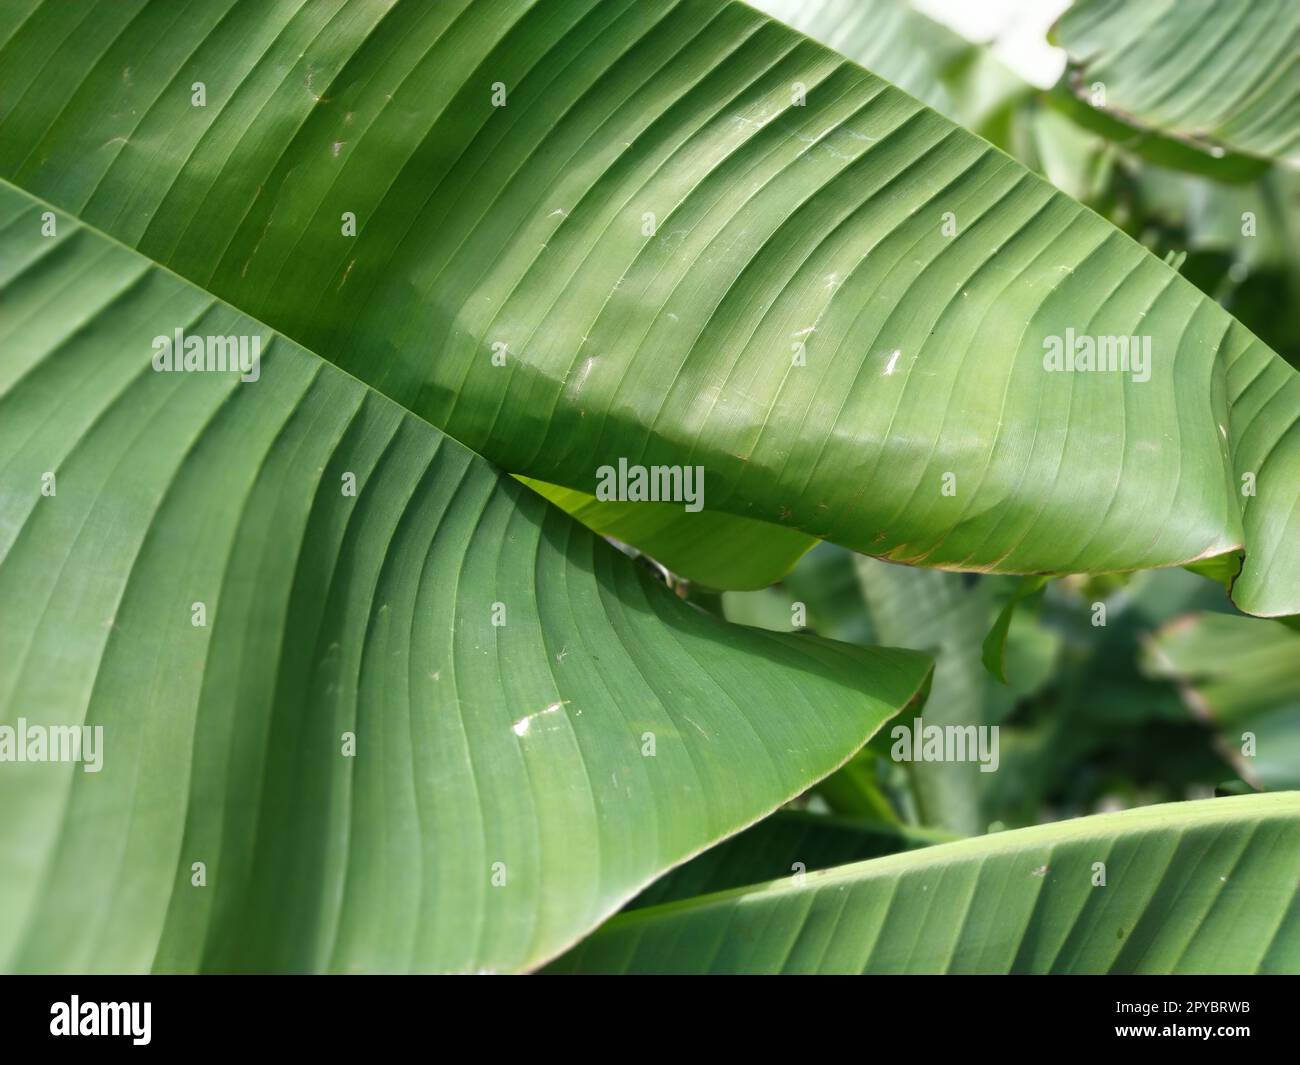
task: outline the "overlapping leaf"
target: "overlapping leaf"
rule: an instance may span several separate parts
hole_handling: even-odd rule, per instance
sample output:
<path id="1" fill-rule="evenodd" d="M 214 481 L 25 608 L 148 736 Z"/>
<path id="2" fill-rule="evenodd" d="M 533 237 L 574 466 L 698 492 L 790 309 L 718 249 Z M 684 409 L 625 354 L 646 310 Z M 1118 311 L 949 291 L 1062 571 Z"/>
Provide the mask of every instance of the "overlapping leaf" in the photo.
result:
<path id="1" fill-rule="evenodd" d="M 7 971 L 525 969 L 555 955 L 667 868 L 773 809 L 842 762 L 923 683 L 924 657 L 722 625 L 684 604 L 629 560 L 465 448 L 307 351 L 120 245 L 0 182 L 0 724 L 10 731 L 0 777 L 0 964 Z M 192 337 L 255 337 L 263 350 L 255 382 L 229 372 L 155 372 L 153 339 L 180 329 Z M 64 761 L 15 760 L 15 736 L 80 725 L 103 729 L 98 773 Z"/>
<path id="2" fill-rule="evenodd" d="M 704 465 L 708 508 L 779 524 L 871 553 L 925 565 L 1019 572 L 1122 569 L 1174 564 L 1246 547 L 1233 598 L 1254 614 L 1300 613 L 1300 429 L 1300 377 L 1223 311 L 1129 239 L 980 140 L 860 68 L 746 7 L 721 0 L 586 0 L 272 4 L 217 2 L 185 14 L 174 4 L 70 5 L 32 2 L 7 6 L 0 28 L 0 133 L 3 175 L 99 226 L 338 364 L 511 471 L 591 492 L 597 466 L 614 461 Z M 1045 372 L 1044 346 L 1067 335 L 1152 338 L 1150 374 Z"/>

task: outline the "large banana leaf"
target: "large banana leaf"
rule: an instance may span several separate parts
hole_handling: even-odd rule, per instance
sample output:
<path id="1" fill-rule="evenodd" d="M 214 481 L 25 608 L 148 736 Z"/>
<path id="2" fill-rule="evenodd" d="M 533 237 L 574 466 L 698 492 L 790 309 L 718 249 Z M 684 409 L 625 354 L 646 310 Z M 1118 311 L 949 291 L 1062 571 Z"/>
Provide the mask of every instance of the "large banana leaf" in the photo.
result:
<path id="1" fill-rule="evenodd" d="M 1300 7 L 1291 0 L 1148 0 L 1140 5 L 1120 0 L 1077 0 L 1059 22 L 1053 34 L 1070 55 L 1072 80 L 1079 93 L 1122 118 L 1192 142 L 1217 155 L 1229 150 L 1300 165 Z"/>
<path id="2" fill-rule="evenodd" d="M 319 358 L 111 240 L 0 182 L 0 726 L 0 952 L 6 971 L 527 969 L 558 953 L 669 867 L 770 811 L 840 764 L 915 693 L 927 670 L 922 656 L 726 626 L 681 602 L 643 570 L 479 457 Z M 227 372 L 153 372 L 154 338 L 177 328 L 192 336 L 257 337 L 264 355 L 254 382 Z M 102 726 L 99 772 L 37 760 L 40 729 Z"/>
<path id="3" fill-rule="evenodd" d="M 1117 972 L 1168 973 L 1300 972 L 1300 792 L 1153 806 L 966 840 L 619 915 L 552 967 L 561 972 Z"/>
<path id="4" fill-rule="evenodd" d="M 89 221 L 336 363 L 511 471 L 591 492 L 598 466 L 616 461 L 705 466 L 707 507 L 829 538 L 864 552 L 931 566 L 1009 571 L 1100 571 L 1173 564 L 1246 548 L 1234 599 L 1254 614 L 1300 613 L 1299 376 L 1217 306 L 1134 242 L 979 139 L 852 63 L 744 6 L 720 0 L 638 3 L 628 0 L 458 0 L 435 4 L 253 3 L 72 5 L 31 1 L 7 4 L 0 22 L 0 135 L 3 176 Z M 1153 338 L 1149 381 L 1118 373 L 1045 373 L 1044 346 L 1067 334 Z"/>

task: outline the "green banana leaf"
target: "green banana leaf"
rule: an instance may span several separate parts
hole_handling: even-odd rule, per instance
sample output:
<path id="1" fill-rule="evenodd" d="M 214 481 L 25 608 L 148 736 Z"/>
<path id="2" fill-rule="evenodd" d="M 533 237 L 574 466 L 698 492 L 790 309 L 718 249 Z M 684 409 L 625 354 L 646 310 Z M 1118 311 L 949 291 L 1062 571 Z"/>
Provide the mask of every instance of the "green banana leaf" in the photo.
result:
<path id="1" fill-rule="evenodd" d="M 25 0 L 0 13 L 0 175 L 105 231 L 333 362 L 511 472 L 592 493 L 597 467 L 616 461 L 704 467 L 706 508 L 777 524 L 899 562 L 1010 573 L 1115 570 L 1171 565 L 1245 549 L 1232 594 L 1241 609 L 1264 616 L 1299 612 L 1300 376 L 1190 284 L 1121 233 L 981 140 L 850 62 L 741 4 L 704 0 L 644 4 L 626 0 L 462 0 L 384 5 L 210 2 L 191 12 L 161 1 L 82 6 Z M 1151 337 L 1150 375 L 1046 371 L 1043 356 L 1071 335 Z"/>
<path id="2" fill-rule="evenodd" d="M 620 915 L 550 968 L 557 972 L 757 972 L 978 973 L 1189 973 L 1300 972 L 1300 792 L 1179 803 L 1106 814 L 955 842 Z"/>
<path id="3" fill-rule="evenodd" d="M 760 818 L 841 764 L 916 694 L 929 671 L 924 656 L 727 626 L 684 604 L 639 566 L 453 440 L 304 349 L 112 240 L 0 182 L 0 687 L 0 968 L 9 971 L 521 970 L 556 955 L 673 865 Z M 247 372 L 156 372 L 175 327 L 191 337 L 246 338 Z M 76 762 L 44 760 L 57 727 L 65 756 L 80 728 Z"/>
<path id="4" fill-rule="evenodd" d="M 890 80 L 920 100 L 1011 152 L 1009 128 L 1001 139 L 996 133 L 1008 110 L 1034 92 L 981 47 L 912 9 L 904 0 L 756 0 L 751 5 Z M 760 589 L 786 576 L 801 554 L 817 541 L 766 522 L 756 522 L 715 511 L 693 514 L 673 505 L 600 502 L 587 493 L 526 479 L 526 483 L 594 530 L 639 548 L 674 572 L 709 588 L 743 590 Z"/>
<path id="5" fill-rule="evenodd" d="M 1222 155 L 1228 150 L 1300 166 L 1300 8 L 1291 0 L 1153 0 L 1137 5 L 1119 0 L 1079 0 L 1066 11 L 1054 30 L 1054 37 L 1071 57 L 1070 79 L 1077 92 L 1092 99 L 1095 85 L 1102 87 L 1094 105 L 1128 121 L 1183 140 L 1213 154 Z"/>

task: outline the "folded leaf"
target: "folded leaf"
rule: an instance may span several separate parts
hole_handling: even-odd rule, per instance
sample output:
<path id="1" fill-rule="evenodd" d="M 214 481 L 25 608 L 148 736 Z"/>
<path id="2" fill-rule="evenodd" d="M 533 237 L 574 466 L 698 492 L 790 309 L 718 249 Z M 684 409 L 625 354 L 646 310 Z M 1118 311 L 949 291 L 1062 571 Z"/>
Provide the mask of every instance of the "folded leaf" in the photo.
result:
<path id="1" fill-rule="evenodd" d="M 999 612 L 993 625 L 983 641 L 981 659 L 986 670 L 1004 684 L 1009 684 L 1005 666 L 1006 648 L 1012 621 L 1018 606 L 1025 600 L 1030 599 L 1041 592 L 1050 579 L 1050 575 L 1035 575 L 1025 577 L 1011 593 Z"/>
<path id="2" fill-rule="evenodd" d="M 636 565 L 484 460 L 299 346 L 121 246 L 0 182 L 0 663 L 0 969 L 29 971 L 525 969 L 551 958 L 667 869 L 767 813 L 843 763 L 925 680 L 924 656 L 726 626 L 683 603 Z M 248 380 L 215 364 L 226 338 L 261 358 Z M 193 372 L 167 371 L 163 345 L 178 329 Z"/>

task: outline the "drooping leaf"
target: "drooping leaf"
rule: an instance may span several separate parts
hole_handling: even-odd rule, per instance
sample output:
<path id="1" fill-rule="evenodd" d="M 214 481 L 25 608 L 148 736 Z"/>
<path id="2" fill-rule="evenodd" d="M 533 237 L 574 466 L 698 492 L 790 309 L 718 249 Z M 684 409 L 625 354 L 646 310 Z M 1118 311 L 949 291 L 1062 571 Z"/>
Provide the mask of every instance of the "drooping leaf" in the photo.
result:
<path id="1" fill-rule="evenodd" d="M 1176 564 L 1246 549 L 1234 601 L 1252 614 L 1300 613 L 1299 376 L 1209 299 L 1109 224 L 896 88 L 747 7 L 718 0 L 647 4 L 623 0 L 465 0 L 436 4 L 207 4 L 190 18 L 172 4 L 11 4 L 0 22 L 0 170 L 13 181 L 91 222 L 334 362 L 512 472 L 591 492 L 597 467 L 615 461 L 705 466 L 708 508 L 782 525 L 900 562 L 1004 572 L 1108 571 Z M 1151 338 L 1150 380 L 1119 372 L 1046 372 L 1043 353 L 1072 335 Z"/>
<path id="2" fill-rule="evenodd" d="M 1007 598 L 982 644 L 982 661 L 986 670 L 1004 684 L 1008 683 L 1005 665 L 1006 648 L 1013 618 L 1019 605 L 1039 593 L 1050 579 L 1050 575 L 1031 575 L 1023 578 Z"/>
<path id="3" fill-rule="evenodd" d="M 635 564 L 462 446 L 297 345 L 118 244 L 0 182 L 0 691 L 0 870 L 0 969 L 31 971 L 524 969 L 555 955 L 672 865 L 761 817 L 839 765 L 919 688 L 927 670 L 922 656 L 725 626 L 684 604 Z M 155 337 L 257 338 L 262 358 L 251 382 L 229 372 L 154 372 Z M 103 728 L 98 772 L 65 762 L 15 761 L 48 727 Z"/>
<path id="4" fill-rule="evenodd" d="M 550 968 L 559 972 L 614 972 L 1121 973 L 1189 973 L 1300 972 L 1300 792 L 1168 804 L 1034 827 L 917 850 L 781 881 L 696 898 L 619 915 Z"/>
<path id="5" fill-rule="evenodd" d="M 1104 88 L 1104 109 L 1219 154 L 1231 150 L 1300 166 L 1300 8 L 1290 0 L 1158 0 L 1138 5 L 1116 0 L 1079 0 L 1066 11 L 1053 34 L 1069 54 L 1076 81 L 1084 91 L 1096 83 Z"/>

